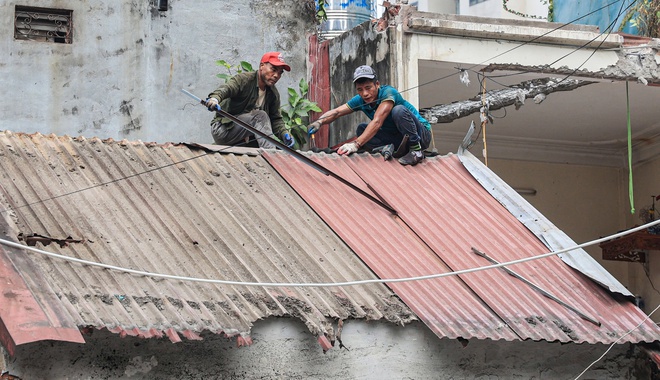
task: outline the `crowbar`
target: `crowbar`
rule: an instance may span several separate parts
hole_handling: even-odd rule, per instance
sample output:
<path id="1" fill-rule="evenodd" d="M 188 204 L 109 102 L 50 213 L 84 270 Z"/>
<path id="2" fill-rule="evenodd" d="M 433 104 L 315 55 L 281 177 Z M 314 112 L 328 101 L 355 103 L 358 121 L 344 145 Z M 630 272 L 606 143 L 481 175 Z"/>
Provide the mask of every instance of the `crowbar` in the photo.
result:
<path id="1" fill-rule="evenodd" d="M 572 306 L 566 303 L 542 288 L 523 277 L 512 270 L 504 266 L 500 268 L 505 270 L 507 273 L 520 280 L 545 296 L 574 312 L 582 318 L 600 327 L 601 323 L 585 314 L 579 310 Z M 494 264 L 501 264 L 494 259 L 490 257 L 485 253 L 480 251 L 472 246 L 472 251 L 476 254 L 484 258 L 490 262 Z"/>
<path id="2" fill-rule="evenodd" d="M 394 215 L 398 215 L 397 211 L 384 202 L 376 198 L 340 176 L 300 153 L 290 148 L 278 140 L 274 139 L 266 133 L 260 131 L 248 124 L 244 122 L 227 112 L 221 109 L 217 104 L 214 110 L 224 117 L 229 119 L 235 123 L 255 134 L 269 141 L 295 158 L 324 174 L 332 177 L 371 200 Z M 195 95 L 184 89 L 181 89 L 182 92 L 194 99 L 203 105 L 207 105 L 205 101 Z"/>

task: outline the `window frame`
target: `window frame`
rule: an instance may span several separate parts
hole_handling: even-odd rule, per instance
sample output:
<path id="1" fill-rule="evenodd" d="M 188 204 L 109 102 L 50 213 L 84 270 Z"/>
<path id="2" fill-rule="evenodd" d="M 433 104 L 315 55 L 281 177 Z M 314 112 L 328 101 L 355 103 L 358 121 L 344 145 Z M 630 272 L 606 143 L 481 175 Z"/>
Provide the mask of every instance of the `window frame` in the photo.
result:
<path id="1" fill-rule="evenodd" d="M 69 44 L 73 43 L 73 10 L 25 6 L 19 5 L 15 5 L 14 30 L 14 39 L 19 40 L 38 41 Z"/>

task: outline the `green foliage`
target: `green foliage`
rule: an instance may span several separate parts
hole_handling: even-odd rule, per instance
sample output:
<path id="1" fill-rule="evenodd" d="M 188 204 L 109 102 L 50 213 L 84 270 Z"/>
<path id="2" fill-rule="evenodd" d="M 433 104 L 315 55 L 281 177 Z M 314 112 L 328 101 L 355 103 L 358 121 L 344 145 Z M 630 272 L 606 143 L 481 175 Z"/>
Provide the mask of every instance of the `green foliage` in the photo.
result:
<path id="1" fill-rule="evenodd" d="M 660 3 L 656 0 L 653 1 L 649 0 L 639 1 L 637 6 L 632 9 L 637 10 L 637 16 L 630 23 L 637 28 L 640 35 L 655 38 L 660 38 Z"/>
<path id="2" fill-rule="evenodd" d="M 227 69 L 228 73 L 220 73 L 216 75 L 218 78 L 222 79 L 226 82 L 237 73 L 246 72 L 250 72 L 254 71 L 254 70 L 251 64 L 245 61 L 241 61 L 237 64 L 233 65 L 224 60 L 217 60 L 215 65 L 221 66 Z M 232 69 L 234 69 L 235 73 L 232 73 Z"/>
<path id="3" fill-rule="evenodd" d="M 321 112 L 321 110 L 315 102 L 311 102 L 306 98 L 309 90 L 308 84 L 303 77 L 299 83 L 299 92 L 289 86 L 288 91 L 288 104 L 280 106 L 280 111 L 286 128 L 296 141 L 294 149 L 300 149 L 306 143 L 308 116 L 310 111 Z M 224 60 L 217 60 L 216 65 L 224 67 L 229 72 L 215 75 L 226 82 L 237 73 L 255 71 L 248 62 L 242 61 L 239 64 L 233 65 Z"/>
<path id="4" fill-rule="evenodd" d="M 636 28 L 639 35 L 654 38 L 660 38 L 660 1 L 644 0 L 639 2 L 634 7 L 630 8 L 624 17 L 618 29 L 619 32 L 623 31 L 628 24 L 629 24 Z"/>
<path id="5" fill-rule="evenodd" d="M 286 127 L 296 140 L 296 144 L 295 149 L 299 149 L 302 145 L 306 143 L 308 118 L 309 112 L 322 112 L 316 103 L 311 101 L 306 98 L 309 90 L 308 84 L 303 77 L 299 83 L 299 94 L 294 88 L 288 88 L 288 94 L 289 96 L 287 105 L 282 106 L 280 110 Z"/>
<path id="6" fill-rule="evenodd" d="M 327 13 L 325 7 L 328 5 L 327 0 L 317 0 L 316 15 L 316 19 L 319 24 L 324 23 L 322 22 L 327 21 Z"/>

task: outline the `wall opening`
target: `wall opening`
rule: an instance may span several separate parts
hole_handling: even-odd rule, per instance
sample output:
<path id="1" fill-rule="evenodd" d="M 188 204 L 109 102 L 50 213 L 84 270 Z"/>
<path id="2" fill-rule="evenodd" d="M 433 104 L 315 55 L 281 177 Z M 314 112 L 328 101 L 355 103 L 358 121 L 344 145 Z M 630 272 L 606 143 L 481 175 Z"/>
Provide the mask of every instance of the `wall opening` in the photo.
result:
<path id="1" fill-rule="evenodd" d="M 167 11 L 168 9 L 168 1 L 166 0 L 158 0 L 158 10 L 161 11 Z"/>
<path id="2" fill-rule="evenodd" d="M 70 44 L 72 43 L 72 10 L 33 7 L 16 5 L 15 10 L 14 39 L 21 40 L 39 41 Z"/>

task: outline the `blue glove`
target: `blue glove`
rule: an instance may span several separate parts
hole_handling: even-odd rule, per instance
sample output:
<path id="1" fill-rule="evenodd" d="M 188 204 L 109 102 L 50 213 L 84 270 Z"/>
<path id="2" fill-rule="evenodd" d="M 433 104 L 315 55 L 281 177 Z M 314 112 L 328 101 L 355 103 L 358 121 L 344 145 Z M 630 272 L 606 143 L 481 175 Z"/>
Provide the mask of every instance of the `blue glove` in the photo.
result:
<path id="1" fill-rule="evenodd" d="M 213 98 L 207 98 L 205 101 L 205 105 L 206 105 L 209 111 L 220 111 L 221 109 L 218 103 L 219 103 L 217 99 Z"/>
<path id="2" fill-rule="evenodd" d="M 284 136 L 284 144 L 289 148 L 293 148 L 295 144 L 295 140 L 292 135 L 288 134 L 290 133 L 285 133 Z"/>
<path id="3" fill-rule="evenodd" d="M 308 135 L 310 136 L 318 131 L 321 126 L 322 125 L 320 121 L 317 120 L 309 125 L 307 128 L 308 128 Z"/>

